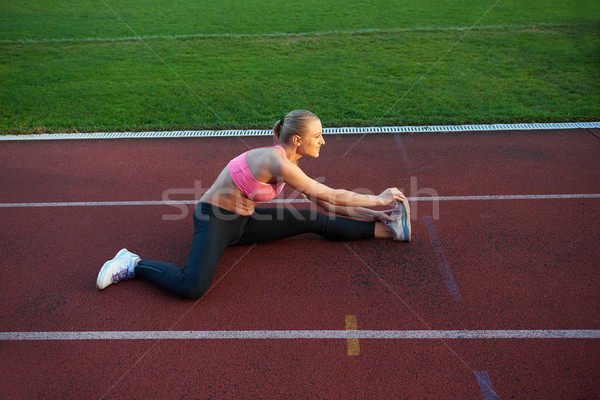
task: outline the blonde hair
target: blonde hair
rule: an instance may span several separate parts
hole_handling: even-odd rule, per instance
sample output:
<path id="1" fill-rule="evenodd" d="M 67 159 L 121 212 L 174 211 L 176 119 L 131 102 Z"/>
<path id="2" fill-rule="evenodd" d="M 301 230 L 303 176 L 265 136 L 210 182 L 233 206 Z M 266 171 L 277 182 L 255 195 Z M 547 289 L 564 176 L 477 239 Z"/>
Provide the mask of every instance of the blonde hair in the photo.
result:
<path id="1" fill-rule="evenodd" d="M 300 135 L 307 121 L 308 121 L 314 118 L 319 119 L 314 113 L 306 110 L 295 110 L 290 112 L 281 120 L 277 121 L 273 129 L 276 139 L 281 143 L 287 143 L 294 135 Z"/>

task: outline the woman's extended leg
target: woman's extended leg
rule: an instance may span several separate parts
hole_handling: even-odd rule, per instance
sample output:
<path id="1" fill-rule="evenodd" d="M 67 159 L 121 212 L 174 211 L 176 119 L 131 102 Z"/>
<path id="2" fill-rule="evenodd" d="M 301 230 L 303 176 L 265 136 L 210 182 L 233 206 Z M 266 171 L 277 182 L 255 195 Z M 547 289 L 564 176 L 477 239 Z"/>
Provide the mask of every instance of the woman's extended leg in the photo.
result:
<path id="1" fill-rule="evenodd" d="M 337 216 L 328 216 L 312 210 L 300 210 L 284 208 L 256 208 L 255 213 L 251 216 L 247 226 L 239 241 L 234 244 L 238 245 L 280 239 L 304 233 L 316 233 L 332 240 L 353 240 L 374 238 L 375 228 L 375 223 L 350 219 Z"/>

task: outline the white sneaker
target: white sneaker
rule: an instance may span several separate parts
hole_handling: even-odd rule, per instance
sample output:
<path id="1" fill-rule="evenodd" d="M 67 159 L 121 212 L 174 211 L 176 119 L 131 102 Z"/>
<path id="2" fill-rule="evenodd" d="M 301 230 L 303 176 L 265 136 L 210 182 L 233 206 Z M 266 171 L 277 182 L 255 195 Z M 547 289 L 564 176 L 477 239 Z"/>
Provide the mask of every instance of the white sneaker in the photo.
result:
<path id="1" fill-rule="evenodd" d="M 409 206 L 408 199 L 401 203 L 399 201 L 394 208 L 390 216 L 395 219 L 391 222 L 388 222 L 387 225 L 393 230 L 394 234 L 394 241 L 411 241 L 410 207 Z"/>
<path id="2" fill-rule="evenodd" d="M 134 268 L 136 259 L 140 257 L 130 252 L 126 249 L 121 249 L 113 259 L 106 262 L 102 267 L 97 278 L 97 288 L 101 290 L 114 283 L 134 277 Z"/>

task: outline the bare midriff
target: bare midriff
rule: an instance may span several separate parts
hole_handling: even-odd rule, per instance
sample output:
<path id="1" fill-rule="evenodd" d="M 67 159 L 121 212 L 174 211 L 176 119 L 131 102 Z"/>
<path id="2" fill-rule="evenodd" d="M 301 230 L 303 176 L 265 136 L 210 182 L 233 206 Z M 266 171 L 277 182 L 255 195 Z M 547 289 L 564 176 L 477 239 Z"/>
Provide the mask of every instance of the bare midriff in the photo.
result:
<path id="1" fill-rule="evenodd" d="M 255 207 L 258 203 L 250 200 L 242 194 L 239 188 L 235 185 L 227 168 L 225 167 L 209 190 L 201 197 L 200 201 L 212 204 L 219 207 L 237 214 L 245 216 L 251 215 L 254 211 Z"/>

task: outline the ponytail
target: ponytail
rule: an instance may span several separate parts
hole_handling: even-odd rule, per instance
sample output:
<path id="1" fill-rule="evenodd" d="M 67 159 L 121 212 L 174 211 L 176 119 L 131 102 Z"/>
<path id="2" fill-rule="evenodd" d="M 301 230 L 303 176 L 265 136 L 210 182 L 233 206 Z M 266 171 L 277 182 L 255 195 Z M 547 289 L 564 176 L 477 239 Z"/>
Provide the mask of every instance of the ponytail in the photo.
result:
<path id="1" fill-rule="evenodd" d="M 275 139 L 276 143 L 282 143 L 280 139 L 280 137 L 284 121 L 284 119 L 282 119 L 277 121 L 273 129 Z"/>

